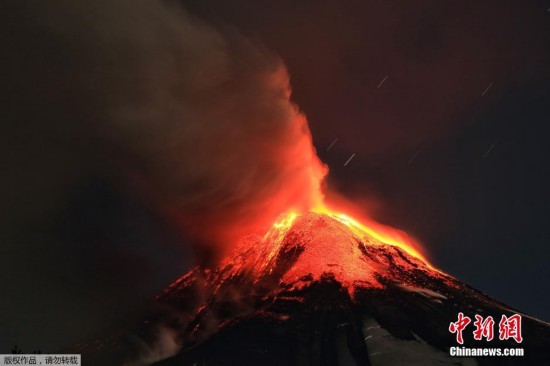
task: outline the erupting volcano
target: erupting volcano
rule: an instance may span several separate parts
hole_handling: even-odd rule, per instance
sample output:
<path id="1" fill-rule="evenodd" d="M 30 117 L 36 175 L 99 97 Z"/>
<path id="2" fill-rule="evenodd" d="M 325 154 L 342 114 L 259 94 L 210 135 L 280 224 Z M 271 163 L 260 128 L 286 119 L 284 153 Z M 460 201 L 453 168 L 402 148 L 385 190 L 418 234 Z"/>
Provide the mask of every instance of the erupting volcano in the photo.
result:
<path id="1" fill-rule="evenodd" d="M 492 359 L 450 358 L 448 348 L 456 345 L 455 336 L 448 332 L 449 322 L 454 321 L 458 312 L 473 313 L 499 318 L 503 314 L 516 314 L 512 309 L 434 268 L 409 243 L 390 238 L 361 224 L 347 216 L 323 209 L 307 213 L 290 212 L 282 216 L 265 234 L 248 236 L 214 269 L 197 267 L 170 285 L 156 300 L 163 306 L 146 321 L 150 338 L 158 333 L 158 329 L 170 330 L 182 348 L 176 356 L 160 362 L 159 365 L 370 365 L 492 364 Z M 524 316 L 523 325 L 525 356 L 522 360 L 532 362 L 548 359 L 550 339 L 550 327 L 546 323 Z M 471 336 L 465 333 L 465 346 L 477 344 Z M 498 347 L 513 346 L 513 341 L 496 341 Z M 498 359 L 498 364 L 506 364 L 509 360 Z"/>
<path id="2" fill-rule="evenodd" d="M 258 286 L 268 288 L 280 285 L 300 289 L 329 275 L 347 290 L 349 296 L 353 298 L 357 288 L 383 288 L 385 279 L 393 279 L 411 282 L 391 270 L 397 268 L 404 272 L 420 271 L 436 278 L 444 278 L 444 276 L 429 266 L 412 246 L 403 242 L 395 242 L 391 245 L 381 240 L 382 236 L 343 214 L 319 213 L 308 213 L 301 215 L 292 211 L 282 216 L 264 236 L 250 236 L 243 239 L 233 254 L 223 261 L 218 270 L 208 274 L 208 282 L 217 286 L 236 278 L 248 280 L 253 287 Z"/>

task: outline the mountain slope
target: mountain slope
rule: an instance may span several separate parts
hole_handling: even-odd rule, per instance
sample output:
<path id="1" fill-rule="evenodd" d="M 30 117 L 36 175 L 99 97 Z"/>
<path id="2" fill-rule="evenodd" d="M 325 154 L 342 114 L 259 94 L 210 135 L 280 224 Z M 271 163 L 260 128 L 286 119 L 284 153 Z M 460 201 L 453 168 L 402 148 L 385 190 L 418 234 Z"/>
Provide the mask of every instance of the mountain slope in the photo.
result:
<path id="1" fill-rule="evenodd" d="M 283 219 L 262 237 L 252 236 L 243 240 L 238 248 L 216 270 L 196 268 L 172 284 L 157 298 L 160 308 L 147 322 L 150 332 L 161 327 L 175 333 L 181 349 L 177 356 L 159 363 L 163 365 L 327 365 L 464 364 L 543 364 L 550 361 L 550 325 L 524 315 L 522 324 L 524 340 L 520 346 L 512 340 L 494 340 L 490 342 L 473 340 L 473 323 L 464 331 L 464 347 L 524 347 L 526 356 L 519 358 L 450 358 L 448 348 L 458 346 L 455 335 L 449 332 L 449 323 L 457 320 L 457 314 L 491 316 L 498 321 L 502 315 L 516 314 L 514 310 L 434 268 L 406 248 L 383 243 L 358 226 L 342 218 L 323 214 L 309 213 L 299 216 L 294 214 Z"/>

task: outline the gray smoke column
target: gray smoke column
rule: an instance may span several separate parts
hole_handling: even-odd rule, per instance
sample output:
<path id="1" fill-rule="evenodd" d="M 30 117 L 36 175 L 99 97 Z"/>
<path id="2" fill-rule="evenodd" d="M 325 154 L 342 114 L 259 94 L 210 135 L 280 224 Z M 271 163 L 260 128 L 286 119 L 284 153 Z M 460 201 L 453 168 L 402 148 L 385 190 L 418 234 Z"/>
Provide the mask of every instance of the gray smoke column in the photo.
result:
<path id="1" fill-rule="evenodd" d="M 220 32 L 192 17 L 181 8 L 157 1 L 116 1 L 72 2 L 29 2 L 17 8 L 30 18 L 28 25 L 44 43 L 32 38 L 30 69 L 39 75 L 24 87 L 39 87 L 30 103 L 43 107 L 39 118 L 47 116 L 51 125 L 44 129 L 62 140 L 73 139 L 88 159 L 121 175 L 147 193 L 160 208 L 171 214 L 188 231 L 205 242 L 230 243 L 243 234 L 272 222 L 277 215 L 290 208 L 306 209 L 321 200 L 320 183 L 326 171 L 316 156 L 306 119 L 290 101 L 289 77 L 280 59 L 232 30 Z M 25 24 L 15 26 L 25 32 Z"/>
<path id="2" fill-rule="evenodd" d="M 234 32 L 222 34 L 186 14 L 183 10 L 148 1 L 119 1 L 107 6 L 96 5 L 91 14 L 85 14 L 90 22 L 82 40 L 90 45 L 88 58 L 92 60 L 85 69 L 93 72 L 82 76 L 82 83 L 99 96 L 99 125 L 94 129 L 100 142 L 113 150 L 122 149 L 133 165 L 130 170 L 135 172 L 162 207 L 173 213 L 186 229 L 207 242 L 232 243 L 243 234 L 272 222 L 277 215 L 290 208 L 307 209 L 320 199 L 320 182 L 325 172 L 315 153 L 306 120 L 291 102 L 288 76 L 281 60 Z"/>
<path id="3" fill-rule="evenodd" d="M 138 200 L 170 220 L 195 243 L 207 243 L 219 256 L 242 235 L 271 224 L 278 215 L 289 209 L 307 209 L 322 199 L 320 186 L 327 169 L 317 158 L 305 117 L 290 100 L 289 77 L 280 58 L 231 29 L 217 30 L 168 2 L 140 0 L 58 1 L 7 0 L 1 3 L 0 39 L 2 46 L 0 100 L 2 127 L 0 138 L 4 176 L 0 183 L 2 259 L 0 289 L 6 294 L 0 302 L 0 343 L 4 348 L 18 344 L 26 350 L 55 351 L 98 332 L 156 293 L 173 278 L 159 280 L 170 264 L 163 257 L 162 239 L 145 225 L 135 225 L 150 219 L 136 217 L 133 200 Z M 131 209 L 122 219 L 111 205 L 119 199 L 116 192 L 128 193 Z M 102 186 L 116 186 L 115 193 L 88 194 L 87 188 L 99 177 Z M 145 289 L 142 284 L 153 277 L 158 281 Z"/>

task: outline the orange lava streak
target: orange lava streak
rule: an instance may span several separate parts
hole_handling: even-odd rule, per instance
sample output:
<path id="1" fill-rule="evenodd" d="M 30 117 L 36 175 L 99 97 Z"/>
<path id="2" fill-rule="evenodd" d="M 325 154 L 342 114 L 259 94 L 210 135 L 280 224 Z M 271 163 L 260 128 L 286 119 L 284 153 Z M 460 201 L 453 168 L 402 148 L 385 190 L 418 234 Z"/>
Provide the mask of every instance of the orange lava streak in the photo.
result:
<path id="1" fill-rule="evenodd" d="M 289 211 L 283 215 L 275 222 L 270 230 L 264 235 L 263 240 L 264 243 L 270 243 L 271 247 L 266 257 L 266 262 L 262 265 L 266 266 L 272 261 L 278 252 L 279 248 L 282 243 L 287 232 L 289 231 L 298 215 L 297 211 Z"/>

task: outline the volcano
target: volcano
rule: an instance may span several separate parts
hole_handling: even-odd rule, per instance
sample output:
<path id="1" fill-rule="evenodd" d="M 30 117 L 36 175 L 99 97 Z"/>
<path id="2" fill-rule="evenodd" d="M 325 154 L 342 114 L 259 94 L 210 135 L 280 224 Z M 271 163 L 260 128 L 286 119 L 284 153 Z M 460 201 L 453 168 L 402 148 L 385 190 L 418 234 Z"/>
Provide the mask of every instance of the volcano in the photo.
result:
<path id="1" fill-rule="evenodd" d="M 345 216 L 325 213 L 288 213 L 263 235 L 252 235 L 241 240 L 239 246 L 214 269 L 196 267 L 169 286 L 157 298 L 158 309 L 147 320 L 146 327 L 150 337 L 159 329 L 168 329 L 181 346 L 177 354 L 156 364 L 161 365 L 403 365 L 547 364 L 550 359 L 550 324 L 522 314 L 523 343 L 510 339 L 474 340 L 471 328 L 464 330 L 464 345 L 457 344 L 456 335 L 449 332 L 449 324 L 456 321 L 459 312 L 469 315 L 491 316 L 498 321 L 502 315 L 510 316 L 518 312 L 433 267 L 416 251 L 410 247 L 385 242 L 355 221 Z M 525 355 L 521 357 L 450 357 L 449 347 L 478 347 L 523 348 Z"/>

